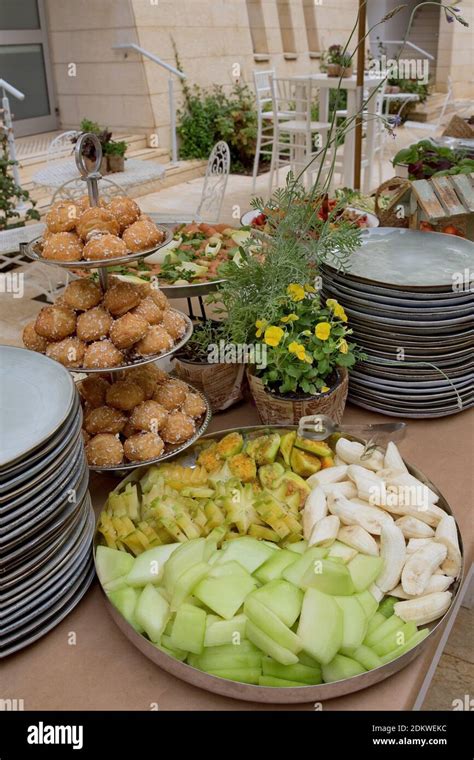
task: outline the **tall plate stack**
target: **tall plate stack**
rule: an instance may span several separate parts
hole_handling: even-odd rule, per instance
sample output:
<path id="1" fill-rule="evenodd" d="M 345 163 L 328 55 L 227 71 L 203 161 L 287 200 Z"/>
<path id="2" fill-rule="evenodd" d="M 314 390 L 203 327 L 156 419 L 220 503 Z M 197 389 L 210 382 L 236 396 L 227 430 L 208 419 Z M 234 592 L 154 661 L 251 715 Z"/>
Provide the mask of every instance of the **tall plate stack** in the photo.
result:
<path id="1" fill-rule="evenodd" d="M 416 418 L 432 418 L 456 413 L 474 405 L 474 381 L 474 296 L 470 279 L 474 270 L 474 243 L 449 235 L 391 228 L 380 228 L 363 233 L 363 245 L 352 255 L 347 272 L 341 272 L 330 266 L 323 267 L 323 296 L 339 300 L 346 310 L 354 339 L 369 357 L 351 372 L 349 400 L 367 409 L 389 415 Z"/>
<path id="2" fill-rule="evenodd" d="M 63 366 L 40 354 L 19 348 L 0 345 L 0 561 L 0 656 L 11 654 L 37 639 L 57 624 L 77 603 L 88 588 L 94 574 L 91 549 L 94 526 L 94 516 L 88 492 L 88 476 L 81 431 L 82 417 L 80 404 L 72 377 Z"/>

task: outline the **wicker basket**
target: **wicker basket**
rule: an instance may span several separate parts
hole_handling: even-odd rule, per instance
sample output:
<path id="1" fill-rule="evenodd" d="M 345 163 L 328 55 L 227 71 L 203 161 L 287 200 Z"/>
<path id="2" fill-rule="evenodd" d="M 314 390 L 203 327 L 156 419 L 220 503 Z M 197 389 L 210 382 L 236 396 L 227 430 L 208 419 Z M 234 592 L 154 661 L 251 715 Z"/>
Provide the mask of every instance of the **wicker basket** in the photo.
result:
<path id="1" fill-rule="evenodd" d="M 398 203 L 405 193 L 411 186 L 411 182 L 407 179 L 398 177 L 394 177 L 380 184 L 375 194 L 375 212 L 380 222 L 380 227 L 398 227 L 407 228 L 409 224 L 409 219 L 407 214 L 401 218 L 397 215 L 397 209 Z M 380 203 L 380 198 L 384 193 L 390 196 L 389 206 L 385 209 L 381 208 Z"/>
<path id="2" fill-rule="evenodd" d="M 182 380 L 191 384 L 199 390 L 207 397 L 213 413 L 227 409 L 242 399 L 244 395 L 245 377 L 244 364 L 227 364 L 221 363 L 209 364 L 189 362 L 179 358 L 174 358 L 174 374 Z"/>
<path id="3" fill-rule="evenodd" d="M 458 115 L 454 115 L 444 130 L 441 136 L 472 139 L 474 138 L 474 125 L 467 123 L 469 122 Z"/>
<path id="4" fill-rule="evenodd" d="M 337 423 L 341 422 L 346 402 L 348 390 L 348 371 L 344 368 L 338 368 L 338 382 L 331 391 L 317 397 L 311 396 L 295 400 L 277 396 L 266 390 L 261 379 L 247 371 L 247 375 L 251 394 L 255 402 L 260 419 L 263 424 L 274 424 L 297 425 L 301 417 L 313 414 L 325 414 L 329 416 Z"/>

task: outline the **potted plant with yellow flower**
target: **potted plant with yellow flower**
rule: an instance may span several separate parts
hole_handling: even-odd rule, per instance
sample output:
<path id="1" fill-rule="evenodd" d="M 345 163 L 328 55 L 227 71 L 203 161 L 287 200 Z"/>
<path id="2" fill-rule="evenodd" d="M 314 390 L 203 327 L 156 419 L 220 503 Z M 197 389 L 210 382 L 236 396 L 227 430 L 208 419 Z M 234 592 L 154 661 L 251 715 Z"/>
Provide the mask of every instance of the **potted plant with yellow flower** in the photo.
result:
<path id="1" fill-rule="evenodd" d="M 273 314 L 271 323 L 263 317 L 256 321 L 255 339 L 266 347 L 264 368 L 253 368 L 248 371 L 249 384 L 262 424 L 296 424 L 303 415 L 322 413 L 327 414 L 337 422 L 341 421 L 346 401 L 348 388 L 348 369 L 362 356 L 350 338 L 352 332 L 347 323 L 347 317 L 342 306 L 333 298 L 323 303 L 313 287 L 307 284 L 292 283 L 287 288 L 286 295 L 279 300 L 277 313 Z"/>

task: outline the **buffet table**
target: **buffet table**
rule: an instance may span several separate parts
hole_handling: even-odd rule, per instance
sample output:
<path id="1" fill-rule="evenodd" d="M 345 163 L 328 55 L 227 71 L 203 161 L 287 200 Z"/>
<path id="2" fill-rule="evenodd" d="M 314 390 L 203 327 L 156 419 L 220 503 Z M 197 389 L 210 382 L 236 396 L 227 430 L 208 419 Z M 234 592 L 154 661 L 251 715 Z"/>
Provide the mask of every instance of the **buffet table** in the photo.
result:
<path id="1" fill-rule="evenodd" d="M 2 697 L 22 699 L 26 710 L 229 710 L 272 709 L 272 706 L 238 701 L 206 692 L 178 680 L 158 668 L 131 646 L 107 613 L 99 586 L 96 581 L 85 597 L 68 617 L 47 635 L 31 646 L 8 658 L 2 664 Z M 431 420 L 409 420 L 406 437 L 399 446 L 405 458 L 432 478 L 451 505 L 463 536 L 467 572 L 473 559 L 473 529 L 471 495 L 474 485 L 472 471 L 472 436 L 474 413 L 471 409 L 462 414 Z M 362 691 L 324 703 L 323 710 L 410 710 L 417 706 L 427 685 L 426 675 L 436 656 L 439 641 L 442 637 L 441 631 L 431 645 L 407 667 L 389 679 Z M 211 422 L 210 431 L 259 423 L 254 406 L 247 402 L 221 414 Z M 96 512 L 100 510 L 108 492 L 117 482 L 115 478 L 91 473 L 90 490 Z M 348 406 L 343 419 L 348 423 L 387 422 L 386 417 Z M 316 710 L 322 708 L 311 704 L 297 706 L 277 705 L 277 709 Z"/>

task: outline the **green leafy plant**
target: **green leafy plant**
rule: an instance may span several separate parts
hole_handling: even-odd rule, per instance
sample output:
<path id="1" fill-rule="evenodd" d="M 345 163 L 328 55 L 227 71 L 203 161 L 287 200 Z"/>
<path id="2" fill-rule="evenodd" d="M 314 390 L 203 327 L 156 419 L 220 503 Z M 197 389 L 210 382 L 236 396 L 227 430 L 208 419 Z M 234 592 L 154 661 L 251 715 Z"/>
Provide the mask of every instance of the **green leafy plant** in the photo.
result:
<path id="1" fill-rule="evenodd" d="M 218 344 L 220 340 L 224 338 L 224 323 L 214 320 L 202 320 L 194 323 L 193 333 L 190 339 L 179 353 L 178 358 L 197 363 L 207 363 L 209 352 L 209 346 L 213 344 Z"/>
<path id="2" fill-rule="evenodd" d="M 80 124 L 80 134 L 91 133 L 97 136 L 100 142 L 103 154 L 116 155 L 124 155 L 127 147 L 125 142 L 125 149 L 123 153 L 118 152 L 116 153 L 110 148 L 111 144 L 123 145 L 120 143 L 115 143 L 112 140 L 112 132 L 107 128 L 102 128 L 98 123 L 84 117 Z M 86 140 L 83 146 L 82 152 L 84 156 L 92 161 L 96 159 L 95 147 L 92 142 Z M 75 144 L 79 138 L 75 136 L 71 138 L 71 142 Z"/>
<path id="3" fill-rule="evenodd" d="M 403 164 L 408 166 L 409 179 L 421 179 L 447 175 L 468 174 L 474 172 L 474 153 L 458 149 L 454 150 L 448 147 L 437 146 L 429 140 L 422 140 L 417 143 L 399 151 L 392 160 L 394 166 Z"/>
<path id="4" fill-rule="evenodd" d="M 8 149 L 8 143 L 6 135 L 0 133 L 0 230 L 4 230 L 24 226 L 26 220 L 40 220 L 40 213 L 35 208 L 36 202 L 30 198 L 28 191 L 22 189 L 15 181 L 11 173 L 11 168 L 19 163 L 10 159 Z M 20 212 L 17 207 L 21 204 L 30 204 L 30 207 Z"/>
<path id="5" fill-rule="evenodd" d="M 103 150 L 105 155 L 114 156 L 125 156 L 128 146 L 125 141 L 118 141 L 110 140 L 104 145 Z"/>
<path id="6" fill-rule="evenodd" d="M 312 285 L 292 283 L 287 288 L 285 296 L 279 299 L 277 309 L 270 323 L 263 314 L 256 322 L 255 338 L 267 346 L 266 367 L 255 372 L 270 391 L 285 395 L 314 395 L 329 391 L 336 379 L 335 370 L 339 367 L 351 367 L 361 355 L 355 344 L 347 341 L 352 332 L 348 327 L 346 315 L 341 305 L 334 299 L 328 299 L 323 307 Z"/>

